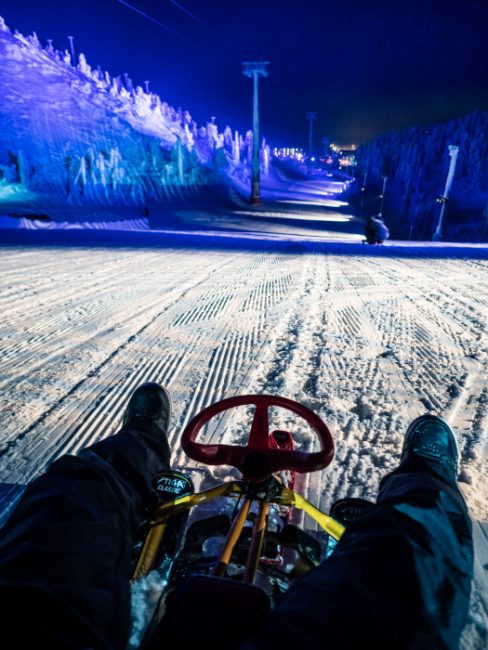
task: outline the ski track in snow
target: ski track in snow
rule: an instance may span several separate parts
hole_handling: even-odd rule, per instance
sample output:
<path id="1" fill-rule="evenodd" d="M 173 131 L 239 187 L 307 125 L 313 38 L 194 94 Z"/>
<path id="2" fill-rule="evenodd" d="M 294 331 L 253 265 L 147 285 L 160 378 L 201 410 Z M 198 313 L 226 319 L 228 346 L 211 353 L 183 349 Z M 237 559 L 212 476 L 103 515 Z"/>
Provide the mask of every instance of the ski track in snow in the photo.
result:
<path id="1" fill-rule="evenodd" d="M 102 249 L 35 249 L 20 246 L 1 250 L 0 273 L 2 278 L 0 340 L 0 382 L 2 390 L 0 479 L 5 485 L 0 506 L 6 514 L 19 489 L 61 453 L 72 453 L 116 431 L 129 395 L 142 381 L 157 381 L 168 387 L 173 399 L 173 421 L 169 436 L 175 467 L 191 467 L 198 480 L 236 475 L 222 468 L 207 471 L 187 459 L 177 443 L 183 426 L 202 408 L 222 398 L 244 393 L 268 393 L 291 397 L 311 407 L 331 426 L 336 444 L 335 461 L 324 471 L 299 477 L 298 489 L 325 511 L 335 499 L 350 496 L 375 497 L 380 477 L 396 466 L 405 428 L 411 419 L 427 410 L 444 415 L 457 432 L 461 451 L 461 484 L 476 522 L 488 519 L 487 457 L 488 405 L 488 349 L 486 336 L 488 315 L 488 262 L 480 260 L 352 257 L 310 252 L 302 254 L 209 251 Z M 486 527 L 474 530 L 485 555 L 477 557 L 477 580 L 473 594 L 472 615 L 462 648 L 480 648 L 486 639 L 486 578 L 480 578 L 486 561 Z M 206 433 L 213 441 L 243 442 L 250 409 L 239 409 L 222 418 Z M 313 450 L 314 437 L 289 414 L 273 411 L 273 425 L 293 431 L 300 449 Z M 315 529 L 308 519 L 304 527 Z"/>

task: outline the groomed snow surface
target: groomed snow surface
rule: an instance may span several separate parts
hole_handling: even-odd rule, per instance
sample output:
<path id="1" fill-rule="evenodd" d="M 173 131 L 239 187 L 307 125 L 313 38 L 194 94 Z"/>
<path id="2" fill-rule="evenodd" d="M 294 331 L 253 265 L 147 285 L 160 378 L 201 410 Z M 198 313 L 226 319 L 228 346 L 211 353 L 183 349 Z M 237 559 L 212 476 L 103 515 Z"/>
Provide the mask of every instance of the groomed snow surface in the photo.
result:
<path id="1" fill-rule="evenodd" d="M 62 453 L 71 453 L 116 431 L 129 395 L 143 380 L 159 381 L 171 391 L 174 409 L 170 439 L 175 467 L 191 466 L 198 487 L 207 486 L 210 472 L 186 458 L 178 443 L 183 425 L 201 409 L 222 398 L 245 393 L 268 393 L 296 399 L 316 411 L 332 429 L 337 448 L 333 463 L 321 472 L 301 477 L 298 489 L 325 511 L 335 499 L 351 495 L 374 499 L 380 478 L 397 464 L 404 432 L 410 420 L 428 410 L 445 416 L 458 434 L 461 456 L 460 480 L 475 522 L 477 557 L 470 621 L 463 638 L 463 648 L 484 649 L 487 640 L 486 523 L 488 516 L 487 459 L 488 437 L 488 348 L 486 336 L 488 316 L 488 260 L 472 258 L 428 258 L 335 254 L 314 246 L 276 250 L 236 250 L 172 247 L 146 248 L 32 247 L 31 245 L 3 246 L 0 258 L 1 295 L 0 357 L 2 400 L 0 451 L 4 517 L 21 486 L 37 475 L 48 462 Z M 243 409 L 222 420 L 206 434 L 212 441 L 243 442 L 250 412 Z M 309 431 L 285 412 L 275 413 L 275 424 L 293 431 L 302 449 L 313 450 L 315 442 Z M 226 478 L 234 473 L 222 468 L 212 471 L 213 477 Z M 304 528 L 315 529 L 306 518 Z"/>

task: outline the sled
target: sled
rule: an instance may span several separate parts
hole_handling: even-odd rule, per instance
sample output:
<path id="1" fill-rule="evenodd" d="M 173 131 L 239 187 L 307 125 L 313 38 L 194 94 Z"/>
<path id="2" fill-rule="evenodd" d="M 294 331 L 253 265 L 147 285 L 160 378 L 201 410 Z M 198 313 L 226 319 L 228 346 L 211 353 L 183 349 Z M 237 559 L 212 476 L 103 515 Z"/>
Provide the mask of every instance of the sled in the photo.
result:
<path id="1" fill-rule="evenodd" d="M 334 453 L 334 444 L 329 428 L 312 410 L 290 399 L 265 395 L 245 395 L 222 400 L 206 408 L 189 422 L 181 436 L 181 447 L 191 459 L 207 465 L 227 465 L 238 469 L 242 475 L 241 480 L 231 480 L 195 494 L 191 480 L 178 472 L 164 472 L 155 479 L 162 501 L 152 515 L 145 540 L 136 563 L 133 580 L 138 580 L 159 566 L 167 565 L 167 591 L 143 646 L 149 650 L 166 647 L 171 640 L 177 641 L 183 632 L 186 646 L 236 648 L 260 627 L 273 604 L 297 577 L 320 563 L 328 552 L 320 541 L 292 523 L 291 511 L 298 509 L 312 517 L 331 540 L 337 543 L 345 529 L 338 506 L 335 517 L 324 513 L 294 490 L 296 473 L 306 473 L 321 470 L 331 463 Z M 205 424 L 218 415 L 237 406 L 253 406 L 255 410 L 246 445 L 206 444 L 196 441 Z M 295 448 L 293 435 L 285 430 L 270 431 L 269 412 L 270 407 L 279 407 L 297 414 L 308 424 L 320 443 L 320 450 L 308 453 Z M 236 504 L 234 517 L 220 513 L 187 526 L 186 518 L 191 509 L 211 502 L 219 497 L 234 499 Z M 214 554 L 204 551 L 216 539 L 222 542 Z M 269 526 L 272 512 L 280 517 L 282 526 Z M 361 510 L 361 500 L 346 500 L 350 507 Z"/>

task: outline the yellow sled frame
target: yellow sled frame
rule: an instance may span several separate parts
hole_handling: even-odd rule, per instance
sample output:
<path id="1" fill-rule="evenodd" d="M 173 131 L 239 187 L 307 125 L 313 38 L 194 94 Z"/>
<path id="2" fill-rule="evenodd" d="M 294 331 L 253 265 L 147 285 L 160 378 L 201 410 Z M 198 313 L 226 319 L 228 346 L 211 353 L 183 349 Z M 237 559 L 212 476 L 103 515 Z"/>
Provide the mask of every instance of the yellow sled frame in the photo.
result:
<path id="1" fill-rule="evenodd" d="M 219 497 L 245 498 L 227 536 L 223 549 L 212 571 L 212 575 L 218 577 L 224 575 L 247 518 L 251 505 L 255 501 L 258 505 L 258 513 L 253 523 L 252 535 L 243 579 L 245 583 L 253 584 L 258 566 L 265 534 L 269 507 L 272 503 L 282 506 L 292 506 L 302 510 L 314 519 L 334 540 L 339 540 L 345 531 L 345 527 L 330 516 L 323 513 L 302 496 L 289 488 L 283 488 L 280 494 L 276 496 L 258 495 L 254 497 L 246 496 L 248 484 L 242 480 L 225 483 L 199 493 L 176 498 L 157 507 L 150 522 L 148 533 L 133 575 L 133 580 L 139 579 L 154 569 L 164 535 L 168 519 L 174 515 L 184 512 L 199 504 L 211 501 Z"/>

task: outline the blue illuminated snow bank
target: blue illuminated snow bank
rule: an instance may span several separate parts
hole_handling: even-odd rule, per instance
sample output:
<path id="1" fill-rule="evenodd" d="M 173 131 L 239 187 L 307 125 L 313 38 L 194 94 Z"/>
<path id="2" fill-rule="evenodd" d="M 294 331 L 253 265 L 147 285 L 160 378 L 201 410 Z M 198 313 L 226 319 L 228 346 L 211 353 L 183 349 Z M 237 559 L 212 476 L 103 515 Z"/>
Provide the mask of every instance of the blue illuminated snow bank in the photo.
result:
<path id="1" fill-rule="evenodd" d="M 134 85 L 128 77 L 121 78 L 91 67 L 82 53 L 74 63 L 69 52 L 56 51 L 51 44 L 43 47 L 35 34 L 27 37 L 17 32 L 12 33 L 0 17 L 0 214 L 20 214 L 43 215 L 57 221 L 80 222 L 80 216 L 89 214 L 90 221 L 132 220 L 144 217 L 152 205 L 187 203 L 204 197 L 209 185 L 215 184 L 215 175 L 220 169 L 237 176 L 248 173 L 240 162 L 249 158 L 252 136 L 243 138 L 226 127 L 221 133 L 213 120 L 203 126 L 197 125 L 188 111 L 173 108 L 156 95 Z"/>

